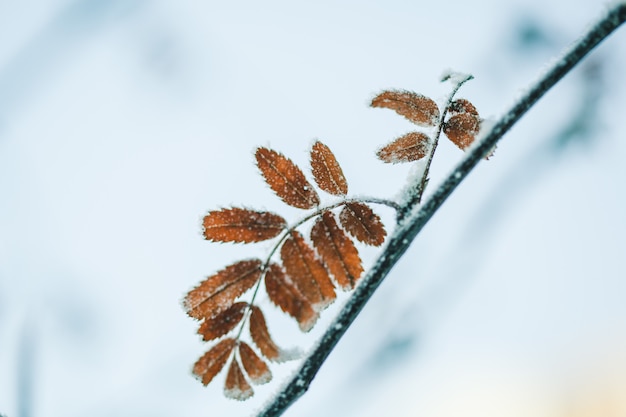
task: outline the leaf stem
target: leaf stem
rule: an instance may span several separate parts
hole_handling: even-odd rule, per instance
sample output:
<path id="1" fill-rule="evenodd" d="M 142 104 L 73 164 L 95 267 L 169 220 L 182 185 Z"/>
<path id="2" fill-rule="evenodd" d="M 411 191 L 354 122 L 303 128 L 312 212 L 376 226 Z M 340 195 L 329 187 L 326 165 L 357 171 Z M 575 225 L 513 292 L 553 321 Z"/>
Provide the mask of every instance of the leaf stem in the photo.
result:
<path id="1" fill-rule="evenodd" d="M 438 121 L 437 132 L 433 140 L 424 171 L 420 180 L 411 188 L 409 188 L 407 192 L 408 198 L 398 212 L 398 222 L 402 221 L 406 216 L 416 205 L 420 204 L 425 189 L 428 182 L 428 177 L 431 164 L 442 132 L 445 119 L 450 106 L 456 94 L 462 85 L 474 78 L 471 74 L 467 74 L 457 81 L 447 99 L 446 103 Z M 451 77 L 447 76 L 442 79 L 442 82 L 447 80 Z"/>
<path id="2" fill-rule="evenodd" d="M 525 94 L 487 131 L 482 134 L 476 145 L 472 146 L 463 159 L 426 202 L 418 210 L 409 212 L 391 236 L 383 252 L 329 327 L 316 346 L 304 360 L 299 370 L 261 411 L 255 416 L 260 417 L 277 417 L 305 393 L 322 365 L 335 346 L 389 272 L 409 247 L 412 241 L 452 192 L 469 173 L 515 123 L 548 91 L 595 47 L 626 21 L 626 1 L 621 1 L 614 4 L 612 8 L 563 54 L 541 78 L 529 88 Z"/>
<path id="3" fill-rule="evenodd" d="M 252 306 L 258 294 L 259 289 L 271 261 L 271 259 L 287 237 L 296 229 L 308 221 L 320 215 L 326 211 L 334 209 L 343 205 L 355 202 L 378 204 L 387 206 L 392 208 L 397 212 L 401 209 L 400 205 L 394 201 L 375 197 L 363 197 L 357 198 L 344 199 L 329 205 L 317 208 L 314 212 L 310 213 L 286 229 L 275 244 L 269 253 L 265 261 L 261 267 L 261 274 L 256 284 L 251 298 L 249 302 L 236 337 L 236 341 L 239 342 L 240 338 L 251 312 Z"/>

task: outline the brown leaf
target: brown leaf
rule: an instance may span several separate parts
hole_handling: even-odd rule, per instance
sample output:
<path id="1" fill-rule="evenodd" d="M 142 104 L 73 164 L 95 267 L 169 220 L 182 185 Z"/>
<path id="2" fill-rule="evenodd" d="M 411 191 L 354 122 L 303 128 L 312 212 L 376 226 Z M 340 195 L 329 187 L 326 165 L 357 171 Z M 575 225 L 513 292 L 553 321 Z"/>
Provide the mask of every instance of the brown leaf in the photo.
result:
<path id="1" fill-rule="evenodd" d="M 348 191 L 348 185 L 342 170 L 334 155 L 327 146 L 319 141 L 316 141 L 311 150 L 311 165 L 314 178 L 318 186 L 323 190 L 334 195 L 346 195 Z"/>
<path id="2" fill-rule="evenodd" d="M 265 276 L 265 283 L 266 291 L 271 301 L 283 311 L 296 319 L 302 332 L 307 332 L 313 327 L 319 316 L 312 306 L 310 302 L 301 294 L 293 283 L 286 275 L 282 269 L 278 264 L 270 264 Z"/>
<path id="3" fill-rule="evenodd" d="M 320 311 L 334 301 L 336 295 L 333 284 L 325 267 L 315 255 L 314 251 L 305 241 L 302 235 L 298 232 L 294 230 L 288 238 L 284 242 L 281 249 L 281 258 L 287 274 L 300 292 L 312 305 L 316 311 Z"/>
<path id="4" fill-rule="evenodd" d="M 257 165 L 268 184 L 272 189 L 285 203 L 298 208 L 307 209 L 317 206 L 320 202 L 319 197 L 298 166 L 281 154 L 273 150 L 261 147 L 257 149 L 256 154 Z"/>
<path id="5" fill-rule="evenodd" d="M 426 156 L 429 146 L 429 138 L 426 134 L 419 132 L 410 132 L 396 139 L 384 147 L 380 149 L 377 153 L 378 158 L 387 163 L 395 163 L 416 161 Z"/>
<path id="6" fill-rule="evenodd" d="M 231 306 L 234 300 L 239 296 L 251 288 L 260 278 L 262 261 L 255 259 L 251 259 L 237 262 L 209 277 L 199 285 L 188 293 L 183 301 L 183 305 L 185 309 L 190 316 L 198 319 L 214 317 Z"/>
<path id="7" fill-rule="evenodd" d="M 437 124 L 440 114 L 437 104 L 431 99 L 423 95 L 408 91 L 393 90 L 384 91 L 375 97 L 372 101 L 371 106 L 376 107 L 387 108 L 395 111 L 417 125 L 424 126 L 433 126 Z"/>
<path id="8" fill-rule="evenodd" d="M 453 101 L 450 105 L 448 109 L 449 114 L 453 115 L 460 113 L 469 113 L 479 117 L 478 111 L 472 103 L 465 99 L 457 99 Z"/>
<path id="9" fill-rule="evenodd" d="M 271 361 L 280 362 L 284 361 L 285 359 L 283 352 L 272 340 L 267 327 L 266 321 L 261 309 L 256 306 L 252 306 L 252 310 L 249 321 L 249 326 L 250 334 L 252 339 L 263 355 Z"/>
<path id="10" fill-rule="evenodd" d="M 234 357 L 229 368 L 224 387 L 224 393 L 226 397 L 237 400 L 243 401 L 253 396 L 254 392 L 250 385 L 243 374 L 237 360 Z"/>
<path id="11" fill-rule="evenodd" d="M 354 237 L 361 242 L 369 245 L 378 246 L 384 242 L 386 232 L 379 216 L 374 213 L 370 207 L 365 204 L 356 202 L 352 202 L 345 205 L 340 214 L 340 220 L 343 227 Z"/>
<path id="12" fill-rule="evenodd" d="M 200 378 L 205 386 L 209 384 L 214 377 L 219 373 L 226 363 L 236 343 L 235 339 L 229 338 L 221 341 L 204 354 L 195 364 L 193 368 L 193 373 Z"/>
<path id="13" fill-rule="evenodd" d="M 357 250 L 352 241 L 338 225 L 332 212 L 327 210 L 316 221 L 311 230 L 311 239 L 318 253 L 321 257 L 334 277 L 337 283 L 344 289 L 350 289 L 354 288 L 356 282 L 363 272 L 362 264 Z"/>
<path id="14" fill-rule="evenodd" d="M 272 375 L 267 364 L 259 357 L 249 345 L 244 342 L 239 342 L 239 355 L 243 366 L 252 383 L 257 384 L 264 384 L 268 382 L 272 379 Z"/>
<path id="15" fill-rule="evenodd" d="M 212 340 L 220 337 L 226 334 L 235 328 L 242 319 L 244 315 L 248 303 L 244 302 L 239 302 L 234 304 L 224 311 L 214 317 L 206 318 L 199 328 L 198 333 L 203 336 L 203 340 L 206 341 Z"/>
<path id="16" fill-rule="evenodd" d="M 480 119 L 476 116 L 470 113 L 460 113 L 453 116 L 445 123 L 444 122 L 443 130 L 446 136 L 461 149 L 464 150 L 471 145 L 480 129 Z"/>
<path id="17" fill-rule="evenodd" d="M 203 218 L 204 234 L 205 239 L 212 241 L 225 242 L 243 242 L 245 243 L 256 242 L 270 239 L 278 235 L 287 225 L 286 221 L 280 216 L 269 212 L 259 212 L 251 210 L 239 208 L 231 208 L 210 212 Z"/>

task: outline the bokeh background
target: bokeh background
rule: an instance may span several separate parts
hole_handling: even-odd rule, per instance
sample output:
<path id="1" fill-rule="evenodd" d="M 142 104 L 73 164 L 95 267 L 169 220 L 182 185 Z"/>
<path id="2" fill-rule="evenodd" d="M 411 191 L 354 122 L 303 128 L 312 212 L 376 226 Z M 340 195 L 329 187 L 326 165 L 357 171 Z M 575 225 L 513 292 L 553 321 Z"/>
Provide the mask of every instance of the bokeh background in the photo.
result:
<path id="1" fill-rule="evenodd" d="M 233 261 L 267 253 L 269 244 L 245 246 L 213 244 L 202 240 L 200 222 L 207 210 L 234 205 L 277 211 L 293 221 L 303 214 L 282 204 L 264 184 L 253 162 L 255 146 L 272 146 L 307 168 L 309 146 L 315 137 L 329 145 L 343 166 L 352 194 L 397 198 L 411 168 L 385 165 L 375 159 L 375 149 L 412 128 L 408 122 L 389 111 L 367 108 L 368 99 L 384 88 L 410 89 L 443 101 L 450 87 L 437 81 L 447 67 L 476 75 L 459 94 L 472 100 L 484 118 L 496 118 L 607 6 L 590 0 L 495 0 L 432 2 L 389 0 L 327 1 L 25 0 L 0 4 L 0 413 L 9 417 L 140 416 L 248 416 L 261 406 L 294 370 L 298 362 L 273 367 L 274 382 L 257 388 L 252 400 L 243 404 L 222 398 L 223 373 L 206 389 L 190 375 L 191 366 L 207 347 L 195 333 L 197 324 L 183 313 L 179 299 L 201 279 Z M 535 106 L 501 142 L 494 158 L 479 165 L 430 222 L 331 355 L 305 397 L 288 410 L 286 416 L 512 416 L 569 417 L 626 415 L 626 189 L 626 130 L 623 123 L 626 106 L 626 28 L 609 38 Z M 300 335 L 295 324 L 262 299 L 277 344 L 308 349 L 342 303 L 330 308 L 312 334 Z M 463 155 L 452 144 L 441 142 L 432 170 L 431 191 Z M 363 250 L 366 263 L 371 263 L 377 250 Z M 393 215 L 381 207 L 379 213 L 389 221 Z"/>

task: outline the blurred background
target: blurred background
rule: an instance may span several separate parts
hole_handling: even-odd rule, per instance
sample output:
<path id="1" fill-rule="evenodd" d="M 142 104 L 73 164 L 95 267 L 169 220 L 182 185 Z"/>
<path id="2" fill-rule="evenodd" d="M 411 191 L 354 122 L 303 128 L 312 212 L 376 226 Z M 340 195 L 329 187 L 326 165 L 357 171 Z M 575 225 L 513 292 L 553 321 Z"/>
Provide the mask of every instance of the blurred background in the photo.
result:
<path id="1" fill-rule="evenodd" d="M 296 2 L 290 1 L 28 0 L 0 3 L 0 413 L 9 417 L 138 416 L 248 416 L 266 402 L 299 363 L 273 366 L 274 382 L 255 388 L 256 396 L 244 404 L 222 397 L 223 373 L 207 389 L 191 376 L 191 366 L 208 347 L 196 336 L 197 325 L 180 307 L 181 297 L 202 279 L 236 260 L 268 253 L 269 243 L 246 246 L 212 244 L 202 239 L 200 221 L 208 210 L 233 205 L 272 210 L 295 222 L 303 213 L 281 203 L 263 182 L 253 162 L 256 146 L 269 146 L 284 153 L 308 171 L 308 149 L 316 137 L 333 149 L 348 179 L 350 194 L 396 198 L 404 186 L 411 167 L 385 165 L 375 159 L 375 150 L 413 127 L 393 112 L 368 108 L 368 101 L 383 88 L 414 90 L 442 102 L 450 88 L 437 80 L 449 68 L 476 76 L 458 95 L 472 100 L 484 118 L 496 118 L 605 8 L 599 1 L 536 0 L 421 2 L 382 0 Z M 480 164 L 435 216 L 377 292 L 321 370 L 306 396 L 289 409 L 285 416 L 513 416 L 570 417 L 626 415 L 626 189 L 625 103 L 626 29 L 621 28 L 538 103 L 500 143 L 494 157 Z M 274 340 L 282 346 L 309 349 L 342 304 L 336 302 L 310 334 L 301 335 L 295 324 L 262 299 Z M 441 142 L 431 173 L 430 192 L 464 155 L 453 144 Z M 379 251 L 362 249 L 367 266 Z M 390 222 L 394 215 L 382 207 L 378 212 Z"/>

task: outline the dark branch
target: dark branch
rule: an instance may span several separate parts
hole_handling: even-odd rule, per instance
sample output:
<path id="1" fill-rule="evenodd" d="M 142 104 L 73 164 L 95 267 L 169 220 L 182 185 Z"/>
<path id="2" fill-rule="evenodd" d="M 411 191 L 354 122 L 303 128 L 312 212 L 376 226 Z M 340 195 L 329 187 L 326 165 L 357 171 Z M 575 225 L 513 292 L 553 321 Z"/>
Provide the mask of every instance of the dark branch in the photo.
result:
<path id="1" fill-rule="evenodd" d="M 399 225 L 391 236 L 384 251 L 325 333 L 318 344 L 304 361 L 298 372 L 257 416 L 262 417 L 275 417 L 280 415 L 301 396 L 306 392 L 311 382 L 330 353 L 385 277 L 408 248 L 412 241 L 452 192 L 477 164 L 485 157 L 508 130 L 550 89 L 596 46 L 622 24 L 626 19 L 626 1 L 615 4 L 582 38 L 577 41 L 555 62 L 550 70 L 507 112 L 499 120 L 489 131 L 482 134 L 478 144 L 472 147 L 465 157 L 452 173 L 420 208 L 415 207 Z"/>

